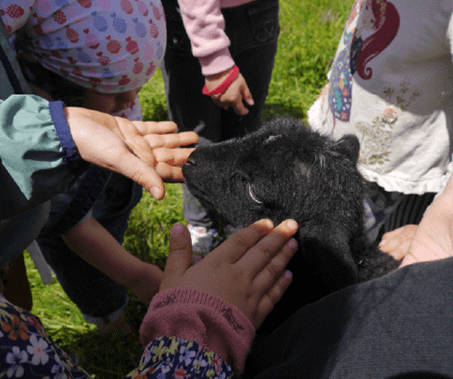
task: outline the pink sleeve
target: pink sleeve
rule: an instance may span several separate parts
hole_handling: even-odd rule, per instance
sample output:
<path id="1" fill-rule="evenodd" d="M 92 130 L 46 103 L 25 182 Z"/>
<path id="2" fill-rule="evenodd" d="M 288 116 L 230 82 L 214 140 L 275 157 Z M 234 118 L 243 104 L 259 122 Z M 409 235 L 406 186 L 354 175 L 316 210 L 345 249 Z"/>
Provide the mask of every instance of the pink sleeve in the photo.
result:
<path id="1" fill-rule="evenodd" d="M 146 315 L 140 328 L 141 343 L 146 346 L 150 341 L 163 336 L 182 338 L 186 340 L 197 342 L 201 346 L 209 348 L 240 372 L 243 370 L 246 355 L 255 336 L 255 330 L 249 319 L 235 306 L 214 295 L 202 291 L 183 289 L 171 289 L 159 293 L 153 298 Z"/>
<path id="2" fill-rule="evenodd" d="M 203 75 L 206 76 L 220 73 L 234 66 L 234 62 L 229 51 L 230 41 L 224 31 L 225 23 L 221 10 L 220 0 L 178 0 L 180 7 L 185 28 L 191 41 L 192 51 L 193 55 L 199 58 Z"/>
<path id="3" fill-rule="evenodd" d="M 22 28 L 27 22 L 33 12 L 34 7 L 36 0 L 22 0 L 19 5 L 18 0 L 0 0 L 0 11 L 1 19 L 5 27 L 7 33 L 11 34 Z"/>

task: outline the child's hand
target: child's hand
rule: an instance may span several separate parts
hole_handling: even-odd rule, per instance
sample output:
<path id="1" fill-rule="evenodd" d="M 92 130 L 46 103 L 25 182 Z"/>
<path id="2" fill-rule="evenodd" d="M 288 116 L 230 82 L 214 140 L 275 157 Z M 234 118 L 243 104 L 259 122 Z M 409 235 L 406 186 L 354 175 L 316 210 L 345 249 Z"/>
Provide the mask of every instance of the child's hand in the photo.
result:
<path id="1" fill-rule="evenodd" d="M 410 224 L 412 225 L 407 225 L 386 233 L 383 236 L 379 245 L 379 249 L 387 254 L 392 256 L 398 261 L 403 259 L 407 255 L 416 231 L 419 225 L 414 225 Z"/>
<path id="2" fill-rule="evenodd" d="M 71 134 L 82 159 L 99 166 L 119 173 L 133 180 L 147 189 L 158 201 L 164 197 L 165 189 L 162 179 L 170 181 L 183 181 L 182 171 L 180 167 L 187 159 L 193 149 L 177 147 L 193 144 L 199 140 L 195 132 L 172 134 L 177 128 L 173 122 L 156 123 L 152 122 L 132 122 L 123 118 L 111 116 L 107 114 L 82 108 L 66 107 L 65 111 Z"/>
<path id="3" fill-rule="evenodd" d="M 426 211 L 423 218 L 416 231 L 408 253 L 404 258 L 400 267 L 419 262 L 441 259 L 453 256 L 453 177 L 452 177 L 443 193 L 437 197 Z"/>
<path id="4" fill-rule="evenodd" d="M 175 225 L 172 230 L 169 253 L 160 289 L 161 291 L 171 288 L 184 288 L 202 290 L 212 293 L 237 306 L 251 321 L 255 328 L 258 328 L 289 286 L 292 276 L 285 268 L 287 264 L 297 249 L 297 243 L 291 238 L 299 228 L 294 220 L 287 220 L 274 229 L 271 220 L 262 220 L 236 233 L 197 264 L 190 267 L 192 253 L 190 236 L 188 230 L 181 225 Z"/>
<path id="5" fill-rule="evenodd" d="M 243 76 L 239 73 L 237 77 L 233 82 L 223 93 L 211 95 L 212 100 L 220 107 L 226 110 L 231 106 L 236 114 L 243 116 L 249 113 L 249 111 L 244 105 L 244 101 L 250 106 L 254 105 L 253 97 Z M 206 85 L 208 90 L 212 90 L 220 85 L 225 79 L 231 69 L 229 69 L 224 72 L 206 77 Z"/>
<path id="6" fill-rule="evenodd" d="M 173 133 L 177 131 L 177 125 L 173 122 L 169 121 L 165 122 L 143 122 L 137 121 L 131 122 L 123 118 L 116 118 L 118 122 L 119 132 L 125 142 L 133 151 L 140 158 L 145 161 L 153 162 L 152 165 L 164 182 L 183 182 L 184 178 L 182 174 L 182 170 L 179 166 L 183 165 L 194 148 L 181 148 L 184 146 L 192 145 L 198 142 L 198 135 L 194 132 Z"/>

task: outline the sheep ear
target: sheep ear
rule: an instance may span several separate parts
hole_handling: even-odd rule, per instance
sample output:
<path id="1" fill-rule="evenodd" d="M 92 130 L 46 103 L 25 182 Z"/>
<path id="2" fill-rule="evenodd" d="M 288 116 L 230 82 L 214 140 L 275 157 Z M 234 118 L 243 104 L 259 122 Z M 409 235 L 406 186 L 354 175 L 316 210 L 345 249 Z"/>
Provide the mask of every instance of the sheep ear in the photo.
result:
<path id="1" fill-rule="evenodd" d="M 360 143 L 358 139 L 355 135 L 354 135 L 349 134 L 344 136 L 338 141 L 337 146 L 338 151 L 346 155 L 353 163 L 357 163 L 358 161 L 360 149 Z"/>

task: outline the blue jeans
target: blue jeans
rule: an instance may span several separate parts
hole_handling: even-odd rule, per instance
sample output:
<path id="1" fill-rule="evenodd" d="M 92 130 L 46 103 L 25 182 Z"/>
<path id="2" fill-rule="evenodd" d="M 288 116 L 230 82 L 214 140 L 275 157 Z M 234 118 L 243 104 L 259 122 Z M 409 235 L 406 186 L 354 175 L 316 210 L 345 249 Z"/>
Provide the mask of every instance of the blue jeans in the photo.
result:
<path id="1" fill-rule="evenodd" d="M 37 240 L 45 258 L 51 267 L 65 292 L 69 297 L 79 308 L 87 321 L 100 326 L 107 320 L 114 321 L 123 314 L 123 310 L 128 301 L 127 288 L 120 285 L 86 262 L 68 248 L 61 236 L 80 221 L 83 216 L 91 209 L 93 217 L 109 231 L 119 243 L 123 242 L 124 233 L 127 227 L 130 212 L 140 200 L 142 193 L 142 188 L 130 180 L 118 174 L 109 174 L 106 181 L 100 178 L 101 173 L 97 170 L 87 173 L 89 177 L 85 176 L 67 193 L 61 195 L 52 201 L 52 210 L 49 222 Z M 83 187 L 86 183 L 90 184 L 86 192 Z M 100 181 L 92 182 L 94 176 Z"/>
<path id="2" fill-rule="evenodd" d="M 249 108 L 249 113 L 245 116 L 237 116 L 232 109 L 224 110 L 216 105 L 209 96 L 202 95 L 202 91 L 205 81 L 198 58 L 192 55 L 190 42 L 178 10 L 177 0 L 162 0 L 167 22 L 167 48 L 164 61 L 161 67 L 165 85 L 169 118 L 177 124 L 180 131 L 196 131 L 200 138 L 200 144 L 207 144 L 243 136 L 260 128 L 261 124 L 261 116 L 267 95 L 273 69 L 279 33 L 278 0 L 258 0 L 238 7 L 222 9 L 225 22 L 225 31 L 231 42 L 230 51 L 232 57 L 245 79 L 254 99 L 255 105 Z M 183 185 L 184 193 L 184 214 L 187 221 L 194 225 L 207 227 L 209 229 L 216 226 L 216 215 L 204 209 Z"/>

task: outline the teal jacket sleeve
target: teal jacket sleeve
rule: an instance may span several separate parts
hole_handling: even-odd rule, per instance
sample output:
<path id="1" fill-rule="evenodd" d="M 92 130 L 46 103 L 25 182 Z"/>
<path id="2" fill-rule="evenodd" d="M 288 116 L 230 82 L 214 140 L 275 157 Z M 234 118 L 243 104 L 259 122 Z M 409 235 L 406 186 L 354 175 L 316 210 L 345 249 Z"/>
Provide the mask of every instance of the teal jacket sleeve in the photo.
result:
<path id="1" fill-rule="evenodd" d="M 60 102 L 49 102 L 35 95 L 13 95 L 4 100 L 0 100 L 0 157 L 1 161 L 0 174 L 0 219 L 9 218 L 37 204 L 45 201 L 68 188 L 87 165 L 79 156 L 74 142 L 70 133 L 64 112 L 64 104 Z"/>

